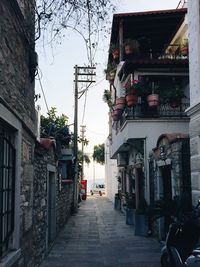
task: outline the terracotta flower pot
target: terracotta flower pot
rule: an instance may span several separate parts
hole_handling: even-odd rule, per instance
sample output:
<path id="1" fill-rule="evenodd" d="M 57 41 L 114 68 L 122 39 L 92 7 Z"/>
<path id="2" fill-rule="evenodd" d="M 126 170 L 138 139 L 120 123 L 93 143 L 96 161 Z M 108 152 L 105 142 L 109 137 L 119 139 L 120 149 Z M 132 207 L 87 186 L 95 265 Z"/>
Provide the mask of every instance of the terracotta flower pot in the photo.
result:
<path id="1" fill-rule="evenodd" d="M 123 110 L 125 106 L 126 102 L 125 98 L 123 97 L 119 97 L 121 98 L 117 98 L 116 101 L 116 109 Z"/>
<path id="2" fill-rule="evenodd" d="M 113 51 L 112 54 L 114 60 L 115 60 L 119 58 L 119 49 L 118 51 L 117 49 Z"/>
<path id="3" fill-rule="evenodd" d="M 119 117 L 121 113 L 121 110 L 119 109 L 115 109 L 114 111 L 113 109 L 112 116 L 113 121 L 115 121 L 119 120 Z"/>
<path id="4" fill-rule="evenodd" d="M 169 103 L 170 107 L 175 108 L 179 107 L 181 104 L 181 100 L 179 99 L 171 99 Z"/>
<path id="5" fill-rule="evenodd" d="M 138 99 L 137 95 L 133 94 L 127 94 L 126 97 L 126 102 L 128 107 L 131 107 L 137 105 L 137 101 Z"/>
<path id="6" fill-rule="evenodd" d="M 188 54 L 188 47 L 182 47 L 181 50 L 181 55 L 183 56 L 187 56 Z"/>
<path id="7" fill-rule="evenodd" d="M 159 95 L 157 94 L 152 94 L 148 96 L 147 95 L 147 100 L 149 107 L 157 107 L 159 104 Z"/>
<path id="8" fill-rule="evenodd" d="M 128 55 L 134 54 L 133 53 L 133 47 L 132 46 L 127 44 L 126 46 L 125 44 L 124 51 L 125 49 L 125 54 Z"/>

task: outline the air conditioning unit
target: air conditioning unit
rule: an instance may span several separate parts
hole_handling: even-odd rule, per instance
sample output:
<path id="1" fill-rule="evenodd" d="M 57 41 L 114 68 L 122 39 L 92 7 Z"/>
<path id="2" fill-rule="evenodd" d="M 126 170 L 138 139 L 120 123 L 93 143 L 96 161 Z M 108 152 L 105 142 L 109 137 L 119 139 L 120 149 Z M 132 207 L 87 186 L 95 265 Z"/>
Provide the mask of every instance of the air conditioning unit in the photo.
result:
<path id="1" fill-rule="evenodd" d="M 117 166 L 119 167 L 123 167 L 128 165 L 128 153 L 124 152 L 121 152 L 117 154 Z"/>

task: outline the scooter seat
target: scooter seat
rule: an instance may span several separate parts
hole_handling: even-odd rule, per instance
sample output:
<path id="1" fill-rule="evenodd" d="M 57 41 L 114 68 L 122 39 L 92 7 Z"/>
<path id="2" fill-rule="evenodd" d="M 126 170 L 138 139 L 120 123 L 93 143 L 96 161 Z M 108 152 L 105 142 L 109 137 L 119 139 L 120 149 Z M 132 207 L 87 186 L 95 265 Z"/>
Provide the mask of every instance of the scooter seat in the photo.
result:
<path id="1" fill-rule="evenodd" d="M 200 256 L 200 247 L 196 248 L 196 249 L 192 251 L 192 254 L 199 254 Z"/>

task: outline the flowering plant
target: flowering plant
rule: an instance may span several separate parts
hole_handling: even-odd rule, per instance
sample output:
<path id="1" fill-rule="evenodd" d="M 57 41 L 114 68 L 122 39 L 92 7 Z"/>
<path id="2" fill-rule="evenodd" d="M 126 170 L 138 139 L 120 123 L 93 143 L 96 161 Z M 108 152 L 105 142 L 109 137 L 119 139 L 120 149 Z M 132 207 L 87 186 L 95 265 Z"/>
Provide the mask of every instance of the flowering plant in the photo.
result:
<path id="1" fill-rule="evenodd" d="M 138 92 L 141 88 L 141 84 L 139 80 L 132 80 L 128 82 L 127 82 L 124 87 L 125 89 L 126 94 L 138 94 Z"/>

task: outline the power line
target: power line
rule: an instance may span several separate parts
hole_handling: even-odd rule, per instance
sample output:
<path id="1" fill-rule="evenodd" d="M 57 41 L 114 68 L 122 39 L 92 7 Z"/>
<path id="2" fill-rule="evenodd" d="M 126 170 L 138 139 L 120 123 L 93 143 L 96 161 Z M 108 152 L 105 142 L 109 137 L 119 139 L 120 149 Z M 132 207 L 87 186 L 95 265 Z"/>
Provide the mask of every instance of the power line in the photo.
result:
<path id="1" fill-rule="evenodd" d="M 87 94 L 88 90 L 86 90 L 85 93 L 85 97 L 83 110 L 82 121 L 82 125 L 84 122 L 85 115 L 87 100 Z M 103 79 L 96 83 L 94 84 L 96 85 L 90 86 L 90 88 L 94 88 L 95 87 L 104 81 L 105 78 L 103 78 Z"/>
<path id="2" fill-rule="evenodd" d="M 83 124 L 85 116 L 86 107 L 87 99 L 87 90 L 85 93 L 85 97 L 83 111 L 82 120 L 82 124 Z"/>
<path id="3" fill-rule="evenodd" d="M 42 84 L 39 73 L 38 74 L 38 79 L 42 92 L 44 99 L 47 110 L 49 113 L 49 109 L 46 98 Z"/>
<path id="4" fill-rule="evenodd" d="M 105 136 L 105 134 L 96 132 L 87 128 L 88 131 L 94 134 L 99 135 Z"/>

